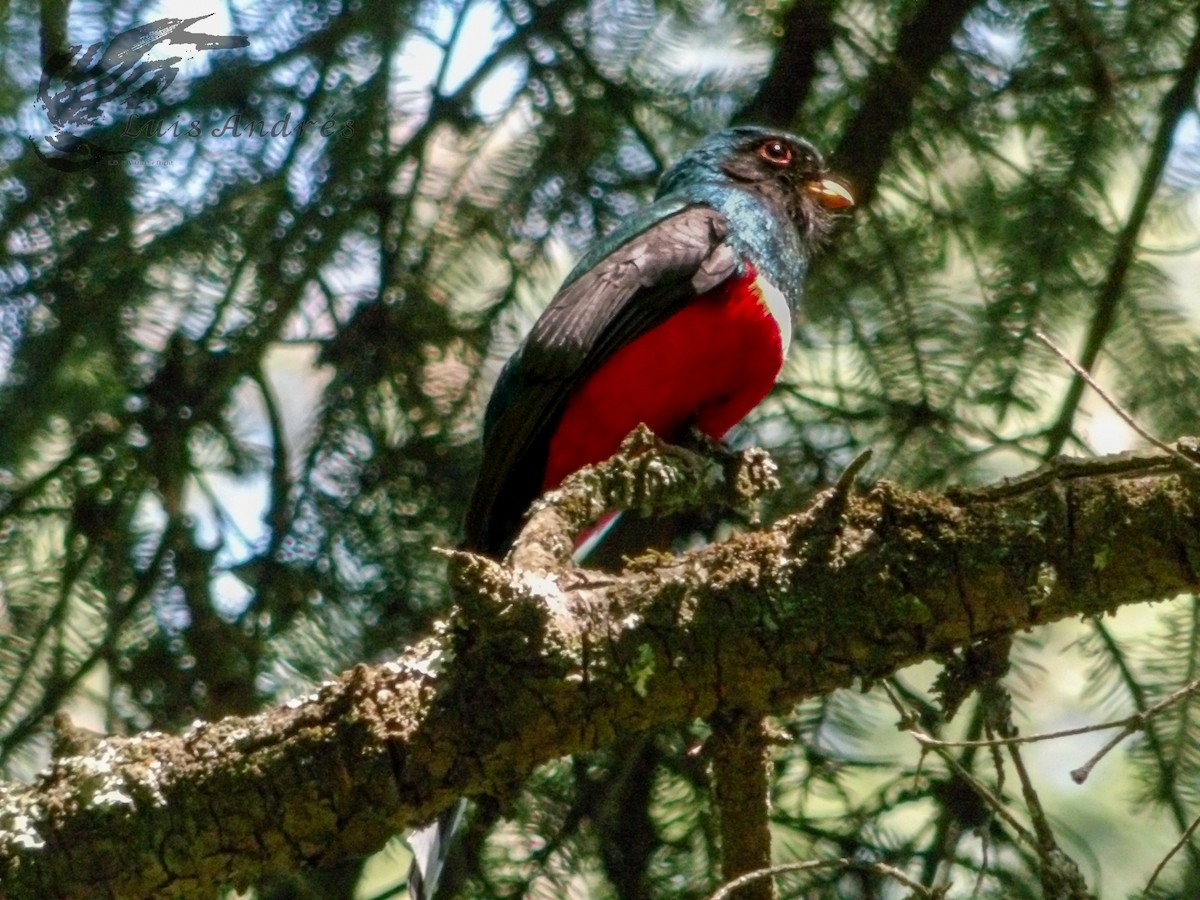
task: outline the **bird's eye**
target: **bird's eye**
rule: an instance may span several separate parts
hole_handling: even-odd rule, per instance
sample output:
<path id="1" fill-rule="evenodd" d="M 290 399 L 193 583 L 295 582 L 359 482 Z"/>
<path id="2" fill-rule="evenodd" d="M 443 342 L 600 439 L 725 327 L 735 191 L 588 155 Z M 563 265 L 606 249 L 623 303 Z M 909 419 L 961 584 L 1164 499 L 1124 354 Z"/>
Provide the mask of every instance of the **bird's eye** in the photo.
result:
<path id="1" fill-rule="evenodd" d="M 793 157 L 792 150 L 784 141 L 777 139 L 772 139 L 764 142 L 759 148 L 758 155 L 771 164 L 778 166 L 785 166 L 791 164 Z"/>

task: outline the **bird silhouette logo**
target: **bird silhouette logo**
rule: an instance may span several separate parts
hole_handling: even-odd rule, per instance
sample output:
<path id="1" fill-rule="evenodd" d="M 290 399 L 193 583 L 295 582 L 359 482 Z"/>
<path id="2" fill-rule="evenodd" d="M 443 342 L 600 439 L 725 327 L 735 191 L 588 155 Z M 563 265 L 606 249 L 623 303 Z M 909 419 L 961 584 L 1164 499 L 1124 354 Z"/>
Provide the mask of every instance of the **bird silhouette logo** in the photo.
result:
<path id="1" fill-rule="evenodd" d="M 46 164 L 60 171 L 77 172 L 99 164 L 104 158 L 129 152 L 131 148 L 115 149 L 86 139 L 83 135 L 115 109 L 133 111 L 164 92 L 180 73 L 178 63 L 203 51 L 242 48 L 250 44 L 246 36 L 204 34 L 187 30 L 209 15 L 185 19 L 164 18 L 126 30 L 107 43 L 97 42 L 84 49 L 82 45 L 73 45 L 65 52 L 52 55 L 43 68 L 37 96 L 52 129 L 40 138 L 28 137 L 37 155 Z M 159 46 L 189 48 L 165 53 L 151 54 Z"/>

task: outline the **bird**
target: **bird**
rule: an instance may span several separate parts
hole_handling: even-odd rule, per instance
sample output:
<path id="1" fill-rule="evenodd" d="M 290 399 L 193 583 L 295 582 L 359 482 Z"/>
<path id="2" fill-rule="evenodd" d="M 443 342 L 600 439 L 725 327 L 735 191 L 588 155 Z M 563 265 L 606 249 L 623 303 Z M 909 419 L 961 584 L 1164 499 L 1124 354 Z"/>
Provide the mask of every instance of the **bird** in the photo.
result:
<path id="1" fill-rule="evenodd" d="M 663 440 L 676 443 L 693 428 L 718 441 L 767 395 L 784 365 L 809 265 L 839 214 L 855 205 L 850 189 L 827 171 L 823 158 L 810 142 L 783 130 L 738 125 L 705 137 L 662 174 L 654 200 L 610 232 L 583 256 L 502 369 L 485 410 L 481 463 L 465 516 L 462 549 L 501 558 L 510 547 L 532 502 L 578 469 L 608 459 L 636 426 L 644 423 Z M 409 840 L 415 855 L 408 889 L 415 900 L 431 900 L 464 809 L 462 802 Z"/>
<path id="2" fill-rule="evenodd" d="M 636 426 L 643 423 L 664 441 L 677 442 L 692 428 L 718 441 L 766 396 L 783 367 L 810 260 L 829 232 L 836 214 L 854 206 L 851 191 L 828 172 L 814 145 L 788 132 L 755 125 L 724 129 L 702 140 L 663 174 L 654 200 L 585 253 L 500 373 L 484 415 L 482 460 L 464 521 L 464 549 L 499 557 L 508 550 L 532 501 L 578 469 L 608 459 Z"/>

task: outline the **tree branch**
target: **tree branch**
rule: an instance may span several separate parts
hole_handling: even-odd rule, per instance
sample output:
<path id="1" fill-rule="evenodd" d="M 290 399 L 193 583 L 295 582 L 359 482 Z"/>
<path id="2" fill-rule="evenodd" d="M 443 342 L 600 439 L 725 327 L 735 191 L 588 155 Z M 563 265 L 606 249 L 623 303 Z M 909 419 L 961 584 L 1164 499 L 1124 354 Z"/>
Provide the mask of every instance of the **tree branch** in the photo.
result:
<path id="1" fill-rule="evenodd" d="M 979 0 L 925 0 L 901 27 L 892 57 L 872 67 L 855 116 L 849 121 L 832 158 L 834 170 L 853 184 L 857 207 L 867 207 L 875 192 L 879 176 L 885 163 L 892 158 L 891 145 L 894 138 L 908 128 L 918 93 L 927 87 L 929 77 L 935 67 L 952 48 L 952 39 Z"/>
<path id="2" fill-rule="evenodd" d="M 834 22 L 835 4 L 830 0 L 796 0 L 781 17 L 779 26 L 782 30 L 771 67 L 753 96 L 733 118 L 733 123 L 765 124 L 780 127 L 791 127 L 798 119 L 801 110 L 819 73 L 817 62 L 819 56 L 829 51 L 837 34 Z"/>
<path id="3" fill-rule="evenodd" d="M 801 700 L 987 639 L 1069 616 L 1102 614 L 1123 605 L 1200 589 L 1200 492 L 1195 476 L 1170 455 L 1150 451 L 1091 461 L 1060 461 L 1032 475 L 985 489 L 926 494 L 883 483 L 861 496 L 841 496 L 835 516 L 825 496 L 809 511 L 677 558 L 648 556 L 617 576 L 564 567 L 534 572 L 463 553 L 452 553 L 451 576 L 463 602 L 435 632 L 384 666 L 359 666 L 312 694 L 256 716 L 196 724 L 182 734 L 108 738 L 80 755 L 58 758 L 33 786 L 0 785 L 0 877 L 5 898 L 211 896 L 213 884 L 248 884 L 260 876 L 373 852 L 395 831 L 427 821 L 462 795 L 510 796 L 539 763 L 662 726 L 711 717 L 721 704 L 783 712 Z M 1194 457 L 1197 444 L 1176 445 Z"/>

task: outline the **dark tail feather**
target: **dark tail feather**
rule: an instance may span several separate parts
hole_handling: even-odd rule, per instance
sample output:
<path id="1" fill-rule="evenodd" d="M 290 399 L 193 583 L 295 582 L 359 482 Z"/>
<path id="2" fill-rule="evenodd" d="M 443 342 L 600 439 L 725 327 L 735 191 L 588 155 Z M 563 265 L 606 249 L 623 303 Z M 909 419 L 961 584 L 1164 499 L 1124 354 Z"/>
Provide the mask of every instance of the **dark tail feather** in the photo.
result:
<path id="1" fill-rule="evenodd" d="M 615 572 L 622 570 L 625 557 L 635 557 L 651 550 L 674 553 L 693 534 L 710 535 L 716 523 L 714 517 L 701 511 L 650 517 L 643 517 L 628 513 L 622 514 L 610 522 L 603 522 L 599 531 L 599 540 L 590 544 L 585 560 L 588 567 Z M 576 557 L 580 562 L 579 550 L 577 546 Z"/>
<path id="2" fill-rule="evenodd" d="M 466 808 L 466 800 L 460 800 L 451 808 L 442 813 L 436 821 L 411 833 L 407 841 L 413 856 L 408 879 L 408 889 L 411 900 L 433 900 L 456 834 L 463 820 Z"/>

